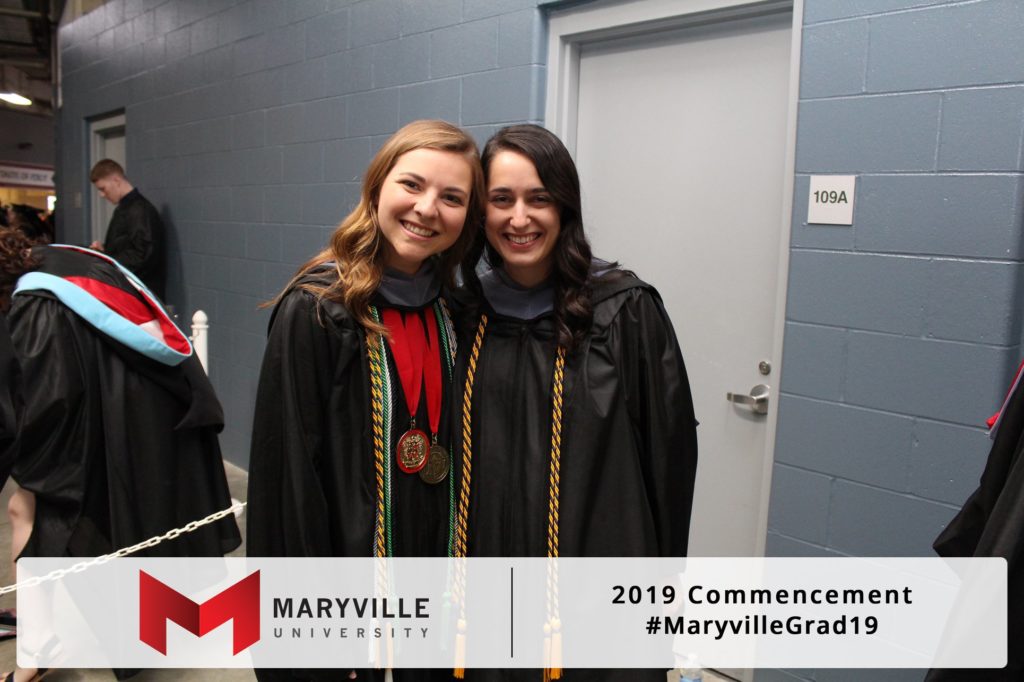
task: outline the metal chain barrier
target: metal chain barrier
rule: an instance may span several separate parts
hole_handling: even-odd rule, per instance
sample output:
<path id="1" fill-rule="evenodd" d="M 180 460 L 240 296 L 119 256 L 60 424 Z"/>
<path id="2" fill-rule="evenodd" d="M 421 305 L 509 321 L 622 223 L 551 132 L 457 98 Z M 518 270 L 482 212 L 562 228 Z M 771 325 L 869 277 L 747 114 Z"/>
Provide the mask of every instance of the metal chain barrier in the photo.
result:
<path id="1" fill-rule="evenodd" d="M 66 575 L 74 573 L 80 573 L 94 566 L 106 563 L 113 559 L 120 558 L 133 554 L 142 550 L 154 547 L 167 540 L 171 540 L 219 520 L 244 509 L 246 502 L 237 502 L 230 507 L 211 514 L 200 520 L 190 522 L 183 527 L 170 530 L 163 534 L 111 553 L 83 561 L 68 568 L 55 570 L 43 576 L 34 577 L 21 582 L 0 588 L 0 596 L 16 591 L 20 588 L 35 586 L 47 581 L 58 580 Z"/>

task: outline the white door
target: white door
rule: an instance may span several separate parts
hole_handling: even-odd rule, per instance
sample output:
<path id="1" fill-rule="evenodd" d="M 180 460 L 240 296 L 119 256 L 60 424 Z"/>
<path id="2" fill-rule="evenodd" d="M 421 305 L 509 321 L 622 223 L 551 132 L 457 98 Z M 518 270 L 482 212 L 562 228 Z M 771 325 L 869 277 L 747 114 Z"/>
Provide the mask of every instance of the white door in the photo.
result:
<path id="1" fill-rule="evenodd" d="M 90 169 L 99 160 L 107 158 L 116 161 L 126 170 L 125 118 L 124 114 L 118 114 L 90 122 Z M 93 241 L 103 242 L 105 237 L 114 206 L 100 196 L 94 188 L 90 187 L 91 215 L 91 236 Z"/>
<path id="2" fill-rule="evenodd" d="M 585 221 L 597 256 L 620 261 L 659 289 L 677 332 L 688 368 L 698 421 L 699 461 L 690 537 L 690 556 L 756 556 L 764 553 L 781 354 L 792 172 L 794 90 L 791 86 L 792 10 L 760 17 L 735 18 L 614 40 L 580 41 L 573 87 L 576 113 L 565 117 L 563 134 L 574 143 L 583 191 Z M 767 393 L 767 415 L 727 399 L 728 393 L 743 395 Z M 737 679 L 752 680 L 751 670 L 722 670 Z"/>
<path id="3" fill-rule="evenodd" d="M 782 11 L 754 17 L 733 14 L 709 21 L 706 13 L 700 21 L 638 35 L 634 25 L 627 38 L 606 39 L 607 29 L 593 41 L 578 40 L 574 64 L 554 67 L 575 77 L 559 78 L 561 88 L 575 92 L 549 92 L 549 98 L 575 105 L 561 111 L 561 134 L 573 144 L 583 187 L 584 219 L 597 256 L 619 262 L 659 289 L 676 330 L 688 369 L 697 414 L 700 454 L 690 538 L 691 556 L 757 556 L 764 552 L 782 334 L 789 200 L 792 189 L 792 108 L 796 94 L 790 89 L 793 8 L 785 6 Z M 768 387 L 767 415 L 727 400 L 728 392 L 745 396 L 760 383 Z"/>

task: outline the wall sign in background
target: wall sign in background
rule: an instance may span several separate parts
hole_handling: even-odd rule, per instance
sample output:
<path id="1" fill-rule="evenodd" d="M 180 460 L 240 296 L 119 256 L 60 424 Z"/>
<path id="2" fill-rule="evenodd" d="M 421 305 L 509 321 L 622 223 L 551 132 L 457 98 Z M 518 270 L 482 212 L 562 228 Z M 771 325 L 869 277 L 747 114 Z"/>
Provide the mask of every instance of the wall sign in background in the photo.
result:
<path id="1" fill-rule="evenodd" d="M 853 217 L 856 176 L 852 175 L 811 175 L 810 181 L 807 223 L 812 224 L 843 225 L 849 226 L 853 224 Z"/>
<path id="2" fill-rule="evenodd" d="M 0 185 L 7 186 L 54 189 L 54 172 L 53 168 L 4 163 L 0 165 Z"/>

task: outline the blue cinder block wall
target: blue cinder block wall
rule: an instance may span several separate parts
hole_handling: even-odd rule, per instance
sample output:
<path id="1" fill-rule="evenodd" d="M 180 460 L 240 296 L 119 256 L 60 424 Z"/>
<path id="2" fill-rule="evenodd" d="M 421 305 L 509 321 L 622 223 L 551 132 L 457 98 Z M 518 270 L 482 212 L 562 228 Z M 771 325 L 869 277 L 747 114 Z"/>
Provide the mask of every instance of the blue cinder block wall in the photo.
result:
<path id="1" fill-rule="evenodd" d="M 257 306 L 279 292 L 297 266 L 321 249 L 333 228 L 356 203 L 362 171 L 382 141 L 405 122 L 435 116 L 466 126 L 482 143 L 501 124 L 543 118 L 543 18 L 535 0 L 113 0 L 60 29 L 63 107 L 58 118 L 62 239 L 87 244 L 89 203 L 87 119 L 120 109 L 127 113 L 127 171 L 131 180 L 158 206 L 170 228 L 169 298 L 186 320 L 199 308 L 211 316 L 211 377 L 224 405 L 227 424 L 221 440 L 227 458 L 246 466 L 253 404 L 269 312 Z"/>
<path id="2" fill-rule="evenodd" d="M 768 554 L 777 556 L 886 555 L 932 556 L 930 544 L 976 486 L 990 446 L 982 423 L 1001 403 L 1021 353 L 1022 261 L 1022 145 L 1024 137 L 1024 4 L 1018 0 L 943 2 L 935 0 L 805 0 L 792 244 L 780 409 L 769 523 Z M 819 227 L 805 222 L 810 174 L 858 174 L 854 227 Z M 757 681 L 922 680 L 923 671 L 759 671 Z"/>

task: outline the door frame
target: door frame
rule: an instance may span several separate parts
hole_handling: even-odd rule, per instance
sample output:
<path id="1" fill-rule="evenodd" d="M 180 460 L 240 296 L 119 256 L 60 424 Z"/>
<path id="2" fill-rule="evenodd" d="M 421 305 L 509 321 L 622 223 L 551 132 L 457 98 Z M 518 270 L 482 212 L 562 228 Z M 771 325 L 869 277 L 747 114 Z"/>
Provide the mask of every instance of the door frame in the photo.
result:
<path id="1" fill-rule="evenodd" d="M 774 391 L 775 409 L 770 410 L 766 422 L 765 448 L 762 458 L 762 487 L 758 506 L 756 556 L 764 556 L 765 550 L 780 393 L 778 384 L 783 372 L 782 357 L 792 224 L 796 137 L 803 8 L 804 0 L 612 0 L 558 10 L 553 8 L 548 15 L 548 72 L 545 119 L 546 126 L 563 140 L 570 152 L 575 156 L 581 49 L 590 43 L 737 19 L 792 12 L 789 90 L 785 154 L 782 209 L 780 217 L 780 242 L 777 257 L 778 278 L 775 299 L 775 319 L 771 364 L 777 370 Z"/>
<path id="2" fill-rule="evenodd" d="M 103 210 L 102 200 L 97 200 L 88 179 L 90 171 L 93 165 L 102 158 L 106 138 L 114 134 L 121 133 L 126 139 L 126 117 L 123 111 L 87 120 L 88 158 L 88 166 L 85 170 L 85 192 L 89 202 L 90 227 L 89 225 L 90 241 L 103 241 L 108 224 Z M 127 170 L 125 159 L 122 163 L 123 167 Z"/>

